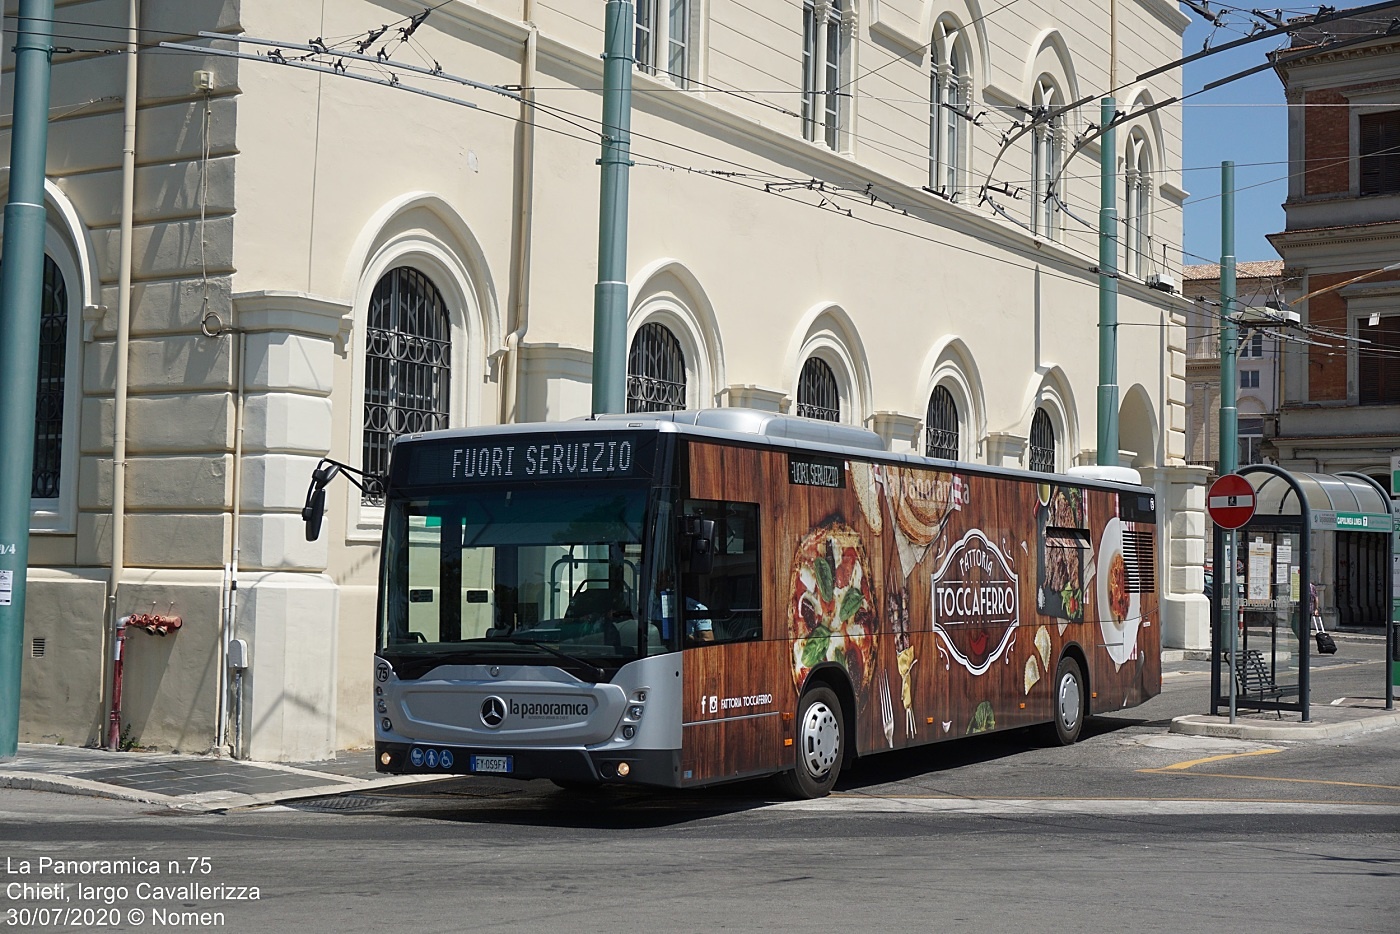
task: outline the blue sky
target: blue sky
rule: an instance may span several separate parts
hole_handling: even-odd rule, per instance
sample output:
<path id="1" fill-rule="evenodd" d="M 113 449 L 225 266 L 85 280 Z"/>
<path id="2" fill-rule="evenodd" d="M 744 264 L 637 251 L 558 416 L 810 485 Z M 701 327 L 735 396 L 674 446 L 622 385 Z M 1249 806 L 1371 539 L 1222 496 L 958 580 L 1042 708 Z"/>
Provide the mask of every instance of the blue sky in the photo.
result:
<path id="1" fill-rule="evenodd" d="M 1232 159 L 1236 164 L 1236 257 L 1239 262 L 1279 259 L 1264 235 L 1283 230 L 1284 216 L 1281 205 L 1287 194 L 1286 112 L 1282 84 L 1271 69 L 1188 99 L 1183 105 L 1184 130 L 1183 186 L 1191 195 L 1185 206 L 1185 245 L 1187 265 L 1220 260 L 1220 162 Z M 1188 94 L 1217 79 L 1265 62 L 1267 53 L 1283 45 L 1285 36 L 1261 40 L 1201 59 L 1183 69 L 1183 93 Z M 1200 51 L 1213 27 L 1183 6 L 1193 20 L 1183 39 L 1183 56 Z M 1242 15 L 1231 15 L 1226 22 L 1232 27 L 1215 30 L 1212 45 L 1222 45 L 1248 33 L 1251 21 Z"/>

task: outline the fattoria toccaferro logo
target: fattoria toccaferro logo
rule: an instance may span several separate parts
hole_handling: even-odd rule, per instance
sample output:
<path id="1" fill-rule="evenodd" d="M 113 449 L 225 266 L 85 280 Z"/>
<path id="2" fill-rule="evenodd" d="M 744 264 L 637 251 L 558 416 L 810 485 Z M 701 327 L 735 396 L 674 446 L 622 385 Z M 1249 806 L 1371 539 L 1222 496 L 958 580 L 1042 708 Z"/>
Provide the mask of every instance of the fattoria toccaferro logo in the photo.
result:
<path id="1" fill-rule="evenodd" d="M 1018 577 L 1006 555 L 977 528 L 967 532 L 948 552 L 932 575 L 933 628 L 953 658 L 975 676 L 985 673 L 1010 645 L 1019 619 L 1019 586 Z"/>

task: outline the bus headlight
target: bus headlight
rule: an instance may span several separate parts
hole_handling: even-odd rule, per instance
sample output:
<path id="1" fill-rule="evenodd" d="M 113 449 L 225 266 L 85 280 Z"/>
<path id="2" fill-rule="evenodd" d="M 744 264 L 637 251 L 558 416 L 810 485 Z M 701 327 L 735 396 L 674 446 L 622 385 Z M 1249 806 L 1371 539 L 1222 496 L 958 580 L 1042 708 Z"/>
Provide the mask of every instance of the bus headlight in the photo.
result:
<path id="1" fill-rule="evenodd" d="M 616 773 L 619 777 L 626 778 L 630 773 L 630 765 L 626 762 L 618 762 L 616 769 Z"/>
<path id="2" fill-rule="evenodd" d="M 644 708 L 640 705 L 633 705 L 629 707 L 627 714 L 628 718 L 632 720 L 638 720 L 643 716 Z"/>
<path id="3" fill-rule="evenodd" d="M 388 732 L 393 732 L 393 727 L 392 722 L 387 718 L 383 718 L 380 725 L 383 731 Z"/>
<path id="4" fill-rule="evenodd" d="M 634 738 L 636 731 L 635 726 L 628 724 L 623 727 L 622 732 L 623 738 L 629 740 Z"/>

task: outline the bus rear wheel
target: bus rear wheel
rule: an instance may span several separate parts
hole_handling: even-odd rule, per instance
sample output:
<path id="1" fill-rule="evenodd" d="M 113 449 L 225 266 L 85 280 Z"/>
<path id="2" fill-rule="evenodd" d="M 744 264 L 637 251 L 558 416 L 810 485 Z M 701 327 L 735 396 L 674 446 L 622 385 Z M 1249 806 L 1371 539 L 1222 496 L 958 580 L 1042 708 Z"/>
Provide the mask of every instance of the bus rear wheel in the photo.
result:
<path id="1" fill-rule="evenodd" d="M 1042 725 L 1039 730 L 1041 738 L 1048 744 L 1066 746 L 1074 744 L 1081 734 L 1087 710 L 1083 673 L 1078 662 L 1073 658 L 1067 656 L 1061 658 L 1052 684 L 1054 716 L 1052 723 Z"/>
<path id="2" fill-rule="evenodd" d="M 795 757 L 794 768 L 781 777 L 784 788 L 795 797 L 806 799 L 819 798 L 829 794 L 839 775 L 845 748 L 845 732 L 843 710 L 839 700 L 830 688 L 818 686 L 805 691 L 800 701 L 796 722 Z"/>

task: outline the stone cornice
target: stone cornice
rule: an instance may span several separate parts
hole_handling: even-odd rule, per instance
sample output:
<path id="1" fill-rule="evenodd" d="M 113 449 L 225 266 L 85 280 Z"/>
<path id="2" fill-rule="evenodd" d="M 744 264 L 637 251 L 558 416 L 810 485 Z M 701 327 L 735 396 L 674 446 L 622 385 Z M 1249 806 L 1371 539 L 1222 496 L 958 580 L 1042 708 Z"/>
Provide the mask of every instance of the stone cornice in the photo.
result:
<path id="1" fill-rule="evenodd" d="M 259 290 L 236 293 L 232 296 L 235 314 L 234 327 L 245 332 L 270 332 L 293 333 L 336 339 L 342 353 L 347 349 L 353 326 L 353 308 L 348 302 L 303 292 L 278 290 Z"/>

